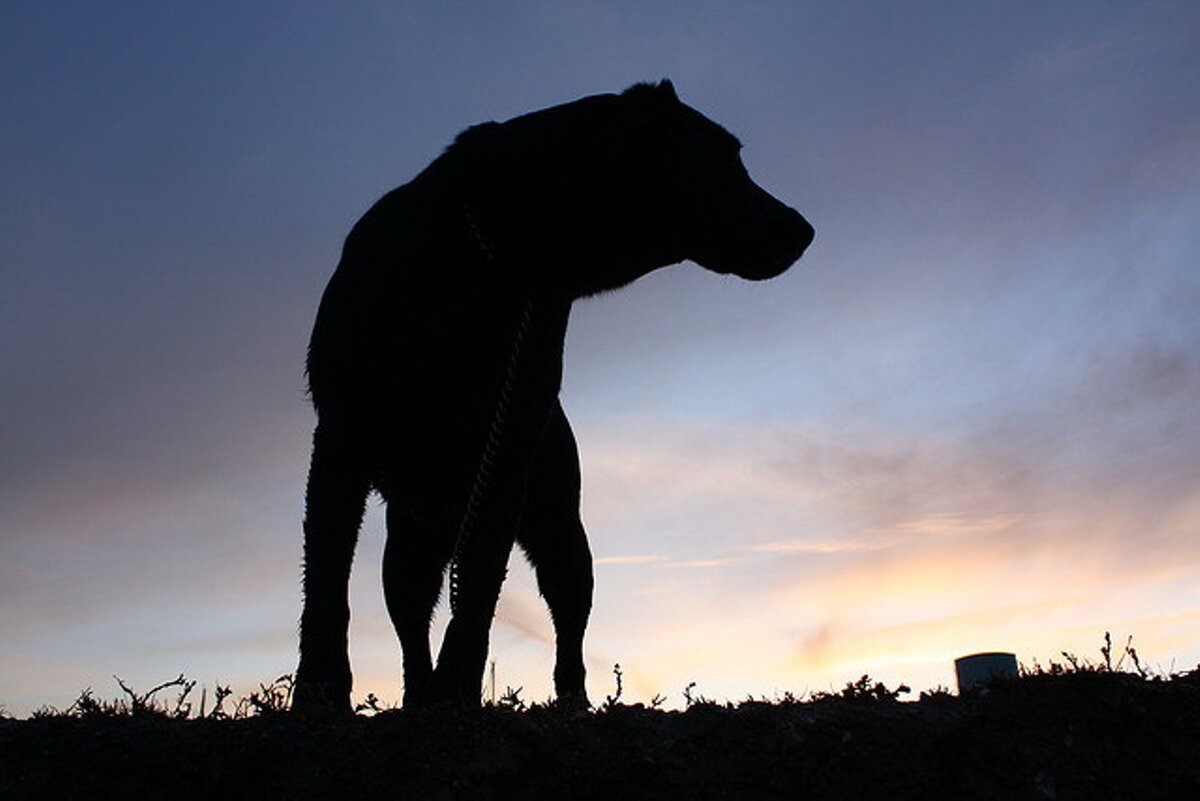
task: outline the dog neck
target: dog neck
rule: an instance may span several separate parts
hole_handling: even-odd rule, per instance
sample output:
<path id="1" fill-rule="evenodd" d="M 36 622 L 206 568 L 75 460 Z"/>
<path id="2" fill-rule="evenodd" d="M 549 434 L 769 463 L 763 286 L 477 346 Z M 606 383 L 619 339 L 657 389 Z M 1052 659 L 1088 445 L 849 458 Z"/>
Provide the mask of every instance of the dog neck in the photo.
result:
<path id="1" fill-rule="evenodd" d="M 464 201 L 461 205 L 466 226 L 469 233 L 482 255 L 485 263 L 489 267 L 494 265 L 497 260 L 495 249 L 491 243 L 484 235 L 478 223 L 475 215 L 470 205 Z"/>

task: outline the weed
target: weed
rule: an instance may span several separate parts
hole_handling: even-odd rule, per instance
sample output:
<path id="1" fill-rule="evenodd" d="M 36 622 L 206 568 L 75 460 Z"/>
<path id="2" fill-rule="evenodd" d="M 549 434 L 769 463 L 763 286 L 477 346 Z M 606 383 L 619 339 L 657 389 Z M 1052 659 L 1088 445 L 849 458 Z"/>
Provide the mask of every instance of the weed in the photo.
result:
<path id="1" fill-rule="evenodd" d="M 249 696 L 239 700 L 235 708 L 234 719 L 242 719 L 253 715 L 262 716 L 283 713 L 289 710 L 295 682 L 293 674 L 284 674 L 269 684 L 260 684 L 258 692 L 252 692 Z"/>
<path id="2" fill-rule="evenodd" d="M 75 700 L 62 714 L 66 716 L 91 717 L 110 716 L 127 714 L 130 712 L 120 700 L 108 701 L 94 699 L 92 688 L 88 687 L 83 690 Z M 52 715 L 56 711 L 51 711 Z"/>
<path id="3" fill-rule="evenodd" d="M 1052 660 L 1044 668 L 1035 657 L 1029 666 L 1021 664 L 1019 675 L 1024 676 L 1061 675 L 1069 673 L 1092 672 L 1122 672 L 1127 659 L 1133 666 L 1131 671 L 1144 679 L 1150 678 L 1153 672 L 1143 666 L 1136 650 L 1132 645 L 1133 635 L 1129 635 L 1121 652 L 1114 665 L 1111 632 L 1105 631 L 1104 642 L 1100 649 L 1102 661 L 1098 663 L 1084 658 L 1080 658 L 1068 651 L 1060 651 L 1065 663 L 1059 663 Z"/>
<path id="4" fill-rule="evenodd" d="M 700 694 L 693 694 L 693 691 L 696 686 L 696 682 L 692 681 L 683 690 L 683 694 L 685 701 L 685 706 L 689 709 L 696 705 L 711 705 L 715 703 L 712 700 Z"/>
<path id="5" fill-rule="evenodd" d="M 85 688 L 64 711 L 50 706 L 40 708 L 31 715 L 34 719 L 64 716 L 86 718 L 128 716 L 156 716 L 177 719 L 188 719 L 192 713 L 192 704 L 187 700 L 196 683 L 180 674 L 177 678 L 158 685 L 144 693 L 136 692 L 118 676 L 113 677 L 126 697 L 110 700 L 96 699 L 91 687 Z M 180 687 L 180 693 L 173 704 L 157 701 L 153 696 L 169 687 Z"/>
<path id="6" fill-rule="evenodd" d="M 602 709 L 609 710 L 617 705 L 623 693 L 622 671 L 619 662 L 613 666 L 613 673 L 615 678 L 616 688 L 615 694 L 606 696 Z"/>
<path id="7" fill-rule="evenodd" d="M 924 690 L 919 693 L 919 701 L 936 700 L 940 701 L 956 697 L 954 693 L 947 687 L 940 684 L 929 690 Z"/>
<path id="8" fill-rule="evenodd" d="M 189 680 L 181 673 L 174 679 L 160 684 L 143 694 L 138 694 L 120 678 L 114 675 L 114 678 L 123 692 L 127 695 L 130 712 L 135 716 L 142 715 L 157 715 L 180 719 L 189 718 L 191 711 L 191 704 L 186 700 L 196 684 L 196 680 Z M 153 698 L 156 693 L 171 687 L 181 687 L 180 693 L 173 707 L 158 704 Z"/>
<path id="9" fill-rule="evenodd" d="M 384 711 L 380 701 L 374 693 L 368 693 L 363 701 L 355 705 L 354 710 L 355 714 L 366 712 L 374 714 Z"/>
<path id="10" fill-rule="evenodd" d="M 515 712 L 520 712 L 524 711 L 528 708 L 526 702 L 520 698 L 520 693 L 523 689 L 523 686 L 515 688 L 508 686 L 496 702 L 498 708 Z"/>
<path id="11" fill-rule="evenodd" d="M 811 701 L 825 701 L 833 699 L 840 699 L 853 702 L 872 701 L 897 701 L 900 695 L 911 693 L 911 688 L 902 684 L 891 690 L 881 682 L 873 682 L 869 675 L 864 674 L 856 681 L 850 682 L 838 693 L 830 693 L 819 691 L 811 693 Z"/>
<path id="12" fill-rule="evenodd" d="M 224 702 L 232 692 L 231 687 L 216 684 L 214 692 L 215 700 L 214 706 L 210 713 L 206 714 L 206 688 L 202 688 L 201 702 L 198 717 L 201 719 L 207 718 L 212 719 L 225 719 L 230 716 L 223 709 Z"/>

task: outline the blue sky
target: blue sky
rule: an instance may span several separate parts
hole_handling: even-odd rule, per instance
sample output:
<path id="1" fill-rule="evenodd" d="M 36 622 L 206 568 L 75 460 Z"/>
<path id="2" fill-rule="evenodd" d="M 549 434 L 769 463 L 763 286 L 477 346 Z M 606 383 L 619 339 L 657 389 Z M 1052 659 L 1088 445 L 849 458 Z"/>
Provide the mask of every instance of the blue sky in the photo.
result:
<path id="1" fill-rule="evenodd" d="M 0 277 L 0 705 L 18 715 L 120 676 L 145 687 L 180 673 L 248 688 L 294 667 L 302 493 L 312 416 L 303 395 L 302 359 L 313 314 L 349 226 L 380 194 L 412 177 L 467 125 L 669 76 L 684 99 L 738 134 L 752 175 L 814 222 L 819 237 L 798 267 L 771 283 L 750 285 L 682 265 L 576 307 L 568 343 L 563 401 L 579 435 L 585 476 L 584 511 L 598 562 L 598 591 L 588 647 L 593 698 L 611 691 L 610 664 L 620 661 L 634 696 L 678 695 L 690 680 L 705 694 L 730 697 L 833 687 L 864 673 L 921 687 L 952 683 L 952 658 L 985 649 L 1045 660 L 1064 650 L 1097 655 L 1103 630 L 1132 634 L 1145 660 L 1183 668 L 1200 661 L 1200 270 L 1200 13 L 1192 3 L 435 3 L 431 4 L 6 4 L 0 12 Z M 398 698 L 399 658 L 379 591 L 382 516 L 373 509 L 363 533 L 353 586 L 355 693 Z M 528 570 L 515 562 L 492 639 L 498 681 L 549 694 L 550 630 Z"/>

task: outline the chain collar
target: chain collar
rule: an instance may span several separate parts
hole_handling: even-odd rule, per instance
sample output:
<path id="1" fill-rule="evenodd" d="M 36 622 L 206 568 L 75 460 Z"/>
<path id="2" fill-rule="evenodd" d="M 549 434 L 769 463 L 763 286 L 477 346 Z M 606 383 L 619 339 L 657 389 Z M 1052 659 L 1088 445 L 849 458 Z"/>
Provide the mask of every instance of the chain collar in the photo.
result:
<path id="1" fill-rule="evenodd" d="M 463 201 L 462 208 L 468 231 L 483 254 L 488 265 L 492 265 L 497 261 L 495 250 L 489 241 L 483 234 L 480 228 L 470 205 Z"/>

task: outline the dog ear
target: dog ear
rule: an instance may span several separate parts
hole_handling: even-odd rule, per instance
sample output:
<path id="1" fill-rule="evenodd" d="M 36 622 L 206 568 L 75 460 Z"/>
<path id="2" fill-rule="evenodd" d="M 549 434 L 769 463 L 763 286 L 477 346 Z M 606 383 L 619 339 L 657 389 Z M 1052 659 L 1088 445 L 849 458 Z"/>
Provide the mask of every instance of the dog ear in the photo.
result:
<path id="1" fill-rule="evenodd" d="M 622 96 L 659 103 L 679 103 L 675 89 L 671 80 L 664 78 L 657 83 L 643 82 L 635 84 L 622 92 Z"/>
<path id="2" fill-rule="evenodd" d="M 667 129 L 675 118 L 677 109 L 681 106 L 672 83 L 669 79 L 664 79 L 657 83 L 638 83 L 621 93 L 621 97 L 632 105 L 634 112 L 626 122 L 626 128 L 638 135 L 643 135 L 650 131 Z"/>

